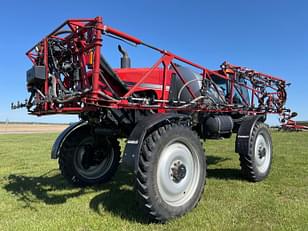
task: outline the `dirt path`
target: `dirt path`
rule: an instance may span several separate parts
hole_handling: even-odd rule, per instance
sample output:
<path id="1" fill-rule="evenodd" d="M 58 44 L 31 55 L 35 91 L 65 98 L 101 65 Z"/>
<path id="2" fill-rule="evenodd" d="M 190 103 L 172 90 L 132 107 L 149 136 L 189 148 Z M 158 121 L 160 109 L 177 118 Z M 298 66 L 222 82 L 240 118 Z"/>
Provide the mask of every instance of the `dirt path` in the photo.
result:
<path id="1" fill-rule="evenodd" d="M 54 124 L 0 124 L 0 134 L 20 134 L 43 133 L 60 132 L 64 130 L 68 125 Z"/>

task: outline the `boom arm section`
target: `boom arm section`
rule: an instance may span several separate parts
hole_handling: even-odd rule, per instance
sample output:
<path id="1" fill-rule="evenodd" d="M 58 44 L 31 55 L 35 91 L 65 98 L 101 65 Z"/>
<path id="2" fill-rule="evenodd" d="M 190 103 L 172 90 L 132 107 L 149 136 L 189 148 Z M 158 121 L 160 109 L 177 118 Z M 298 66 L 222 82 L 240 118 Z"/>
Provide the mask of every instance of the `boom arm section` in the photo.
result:
<path id="1" fill-rule="evenodd" d="M 34 65 L 27 73 L 27 86 L 30 96 L 26 104 L 29 112 L 36 115 L 42 115 L 60 113 L 72 113 L 76 114 L 88 111 L 97 111 L 105 108 L 143 110 L 155 110 L 160 112 L 179 111 L 186 111 L 190 112 L 199 111 L 219 113 L 233 113 L 248 114 L 283 113 L 289 110 L 284 107 L 287 97 L 285 89 L 287 84 L 284 80 L 246 68 L 237 66 L 224 62 L 219 70 L 210 70 L 165 50 L 160 49 L 145 43 L 139 39 L 108 26 L 104 24 L 101 17 L 89 19 L 76 19 L 68 20 L 32 48 L 26 54 Z M 150 68 L 136 69 L 137 68 L 112 69 L 102 55 L 101 50 L 103 36 L 108 36 L 147 47 L 161 54 L 161 58 Z M 175 82 L 177 87 L 172 86 Z"/>

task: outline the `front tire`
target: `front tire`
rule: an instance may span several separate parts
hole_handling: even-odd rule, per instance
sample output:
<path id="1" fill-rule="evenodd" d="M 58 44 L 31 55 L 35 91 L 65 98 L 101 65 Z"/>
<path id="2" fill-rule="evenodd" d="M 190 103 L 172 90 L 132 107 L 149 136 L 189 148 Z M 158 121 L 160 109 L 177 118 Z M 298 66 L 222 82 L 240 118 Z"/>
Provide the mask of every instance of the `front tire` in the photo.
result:
<path id="1" fill-rule="evenodd" d="M 190 128 L 180 125 L 173 124 L 161 127 L 149 134 L 143 144 L 140 155 L 136 183 L 137 197 L 141 205 L 150 218 L 163 222 L 173 218 L 181 216 L 195 207 L 200 199 L 204 188 L 206 173 L 206 164 L 204 152 L 199 137 Z"/>
<path id="2" fill-rule="evenodd" d="M 66 140 L 59 156 L 59 167 L 63 176 L 64 176 L 67 181 L 76 186 L 86 186 L 100 184 L 104 183 L 110 180 L 115 173 L 118 167 L 120 159 L 120 145 L 116 138 L 100 136 L 96 137 L 92 136 L 89 133 L 86 132 L 73 135 Z"/>
<path id="3" fill-rule="evenodd" d="M 272 141 L 270 133 L 267 126 L 261 122 L 257 122 L 252 129 L 251 135 L 247 140 L 248 144 L 247 145 L 247 149 L 239 151 L 241 168 L 242 175 L 249 180 L 255 182 L 261 181 L 267 177 L 270 171 L 272 160 Z"/>

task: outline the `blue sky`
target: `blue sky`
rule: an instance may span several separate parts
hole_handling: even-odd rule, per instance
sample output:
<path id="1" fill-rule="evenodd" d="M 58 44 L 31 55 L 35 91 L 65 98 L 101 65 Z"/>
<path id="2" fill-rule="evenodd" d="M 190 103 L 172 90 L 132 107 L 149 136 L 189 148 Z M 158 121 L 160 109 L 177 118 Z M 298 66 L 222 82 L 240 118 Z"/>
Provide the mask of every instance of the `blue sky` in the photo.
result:
<path id="1" fill-rule="evenodd" d="M 0 121 L 6 120 L 15 121 L 64 122 L 77 121 L 77 116 L 48 116 L 39 118 L 34 116 L 28 116 L 25 109 L 14 111 L 10 111 L 10 103 L 28 97 L 25 87 L 25 71 L 31 67 L 31 63 L 24 54 L 26 50 L 57 26 L 68 18 L 76 18 L 102 16 L 106 24 L 135 36 L 146 42 L 173 52 L 211 69 L 217 68 L 225 59 L 234 64 L 245 66 L 281 77 L 292 83 L 288 91 L 289 96 L 288 106 L 299 113 L 298 120 L 308 120 L 308 24 L 308 1 L 300 0 L 253 1 L 237 0 L 230 1 L 226 0 L 206 1 L 199 0 L 181 1 L 172 0 L 166 1 L 157 0 L 123 1 L 116 0 L 110 1 L 63 1 L 55 0 L 49 1 L 29 0 L 25 1 L 9 0 L 2 0 L 1 4 L 0 61 Z M 137 49 L 125 46 L 132 55 L 133 66 L 149 66 L 153 64 L 156 56 L 152 56 L 144 49 Z M 117 66 L 119 62 L 119 55 L 116 50 L 116 44 L 106 39 L 103 49 L 105 55 L 113 66 Z M 270 119 L 270 123 L 277 123 L 277 117 Z"/>

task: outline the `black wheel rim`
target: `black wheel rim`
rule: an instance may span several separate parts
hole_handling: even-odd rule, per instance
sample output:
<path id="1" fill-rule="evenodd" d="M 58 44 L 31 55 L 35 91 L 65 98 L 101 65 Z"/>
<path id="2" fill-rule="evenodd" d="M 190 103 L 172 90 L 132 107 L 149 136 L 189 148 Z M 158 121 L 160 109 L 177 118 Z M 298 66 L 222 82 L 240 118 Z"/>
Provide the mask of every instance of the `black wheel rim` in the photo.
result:
<path id="1" fill-rule="evenodd" d="M 87 137 L 81 141 L 79 145 L 75 149 L 74 161 L 74 165 L 76 170 L 78 174 L 87 179 L 92 180 L 102 177 L 106 174 L 111 167 L 114 159 L 114 151 L 110 143 L 107 139 L 97 141 L 92 137 Z"/>

